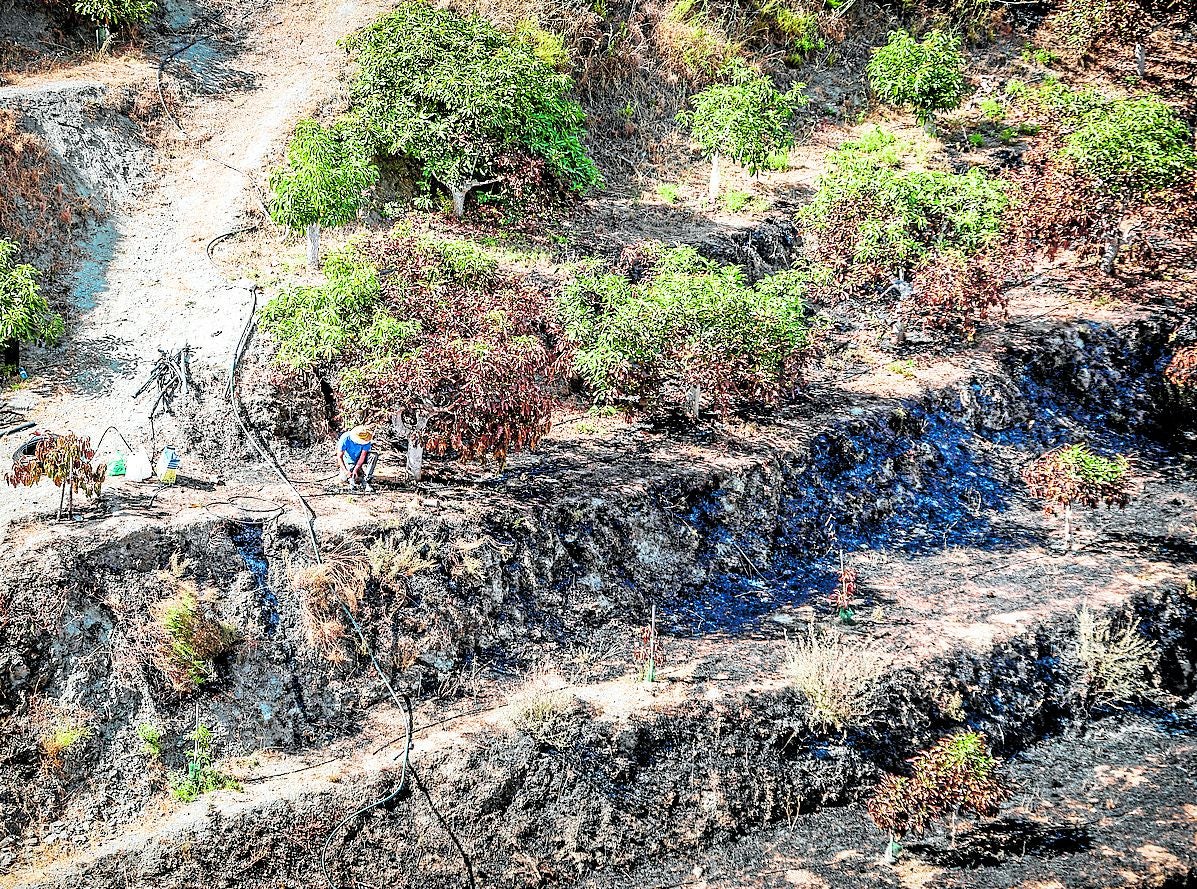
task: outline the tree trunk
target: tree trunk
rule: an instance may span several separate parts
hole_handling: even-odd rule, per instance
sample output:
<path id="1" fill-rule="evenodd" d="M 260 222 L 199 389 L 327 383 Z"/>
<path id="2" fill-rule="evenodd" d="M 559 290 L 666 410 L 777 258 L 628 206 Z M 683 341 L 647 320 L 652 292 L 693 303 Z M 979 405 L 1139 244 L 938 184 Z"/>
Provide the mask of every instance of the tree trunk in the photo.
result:
<path id="1" fill-rule="evenodd" d="M 1121 231 L 1116 231 L 1107 245 L 1102 257 L 1100 264 L 1101 271 L 1108 276 L 1113 276 L 1117 259 L 1122 245 Z"/>
<path id="2" fill-rule="evenodd" d="M 1137 72 L 1139 78 L 1144 80 L 1146 71 L 1146 60 L 1145 45 L 1140 42 L 1135 44 L 1135 49 Z"/>
<path id="3" fill-rule="evenodd" d="M 20 344 L 18 339 L 13 338 L 4 342 L 3 347 L 3 365 L 14 368 L 14 372 L 19 372 L 20 352 Z"/>
<path id="4" fill-rule="evenodd" d="M 699 419 L 701 404 L 701 389 L 697 386 L 690 386 L 687 390 L 687 405 L 690 416 L 695 422 Z"/>
<path id="5" fill-rule="evenodd" d="M 422 478 L 422 464 L 425 446 L 426 429 L 431 415 L 418 409 L 414 413 L 414 420 L 409 423 L 400 410 L 393 415 L 392 424 L 398 436 L 407 440 L 406 456 L 406 470 L 411 482 L 419 482 Z"/>
<path id="6" fill-rule="evenodd" d="M 316 270 L 320 269 L 319 252 L 320 228 L 319 223 L 312 223 L 306 227 L 307 249 L 307 256 L 309 269 Z"/>
<path id="7" fill-rule="evenodd" d="M 710 204 L 714 205 L 718 199 L 720 182 L 719 155 L 717 151 L 713 153 L 711 160 L 711 170 L 708 195 L 708 199 Z"/>
<path id="8" fill-rule="evenodd" d="M 470 180 L 456 185 L 445 183 L 445 187 L 449 192 L 452 198 L 454 214 L 456 218 L 462 218 L 465 211 L 465 204 L 468 194 L 474 189 L 498 183 L 502 180 L 498 177 L 485 180 Z"/>

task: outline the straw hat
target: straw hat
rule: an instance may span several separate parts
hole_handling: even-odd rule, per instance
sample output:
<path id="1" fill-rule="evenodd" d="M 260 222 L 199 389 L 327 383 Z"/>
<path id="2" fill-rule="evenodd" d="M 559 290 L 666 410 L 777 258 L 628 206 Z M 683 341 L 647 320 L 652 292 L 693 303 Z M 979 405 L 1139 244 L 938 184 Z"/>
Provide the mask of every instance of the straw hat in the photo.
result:
<path id="1" fill-rule="evenodd" d="M 351 430 L 349 434 L 352 441 L 357 444 L 362 445 L 369 444 L 373 438 L 373 431 L 371 427 L 364 425 L 359 425 Z"/>

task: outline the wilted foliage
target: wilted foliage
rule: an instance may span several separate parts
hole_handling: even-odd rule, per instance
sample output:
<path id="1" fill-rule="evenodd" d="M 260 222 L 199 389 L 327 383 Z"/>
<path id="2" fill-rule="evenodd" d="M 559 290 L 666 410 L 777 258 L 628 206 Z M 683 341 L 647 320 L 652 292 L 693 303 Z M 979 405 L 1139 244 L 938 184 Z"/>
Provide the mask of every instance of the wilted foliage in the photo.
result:
<path id="1" fill-rule="evenodd" d="M 1107 459 L 1095 454 L 1084 445 L 1072 444 L 1047 452 L 1024 468 L 1021 474 L 1032 496 L 1047 501 L 1049 510 L 1055 506 L 1066 507 L 1077 505 L 1093 508 L 1103 504 L 1110 506 L 1125 506 L 1129 499 L 1127 488 L 1129 461 L 1123 456 Z"/>
<path id="2" fill-rule="evenodd" d="M 984 736 L 977 732 L 967 731 L 945 738 L 913 759 L 910 777 L 890 775 L 884 776 L 867 805 L 870 816 L 880 829 L 899 837 L 909 833 L 922 833 L 933 820 L 954 820 L 960 814 L 972 813 L 980 817 L 996 816 L 1002 802 L 1008 795 L 1008 790 L 997 774 L 998 762 L 990 753 Z"/>

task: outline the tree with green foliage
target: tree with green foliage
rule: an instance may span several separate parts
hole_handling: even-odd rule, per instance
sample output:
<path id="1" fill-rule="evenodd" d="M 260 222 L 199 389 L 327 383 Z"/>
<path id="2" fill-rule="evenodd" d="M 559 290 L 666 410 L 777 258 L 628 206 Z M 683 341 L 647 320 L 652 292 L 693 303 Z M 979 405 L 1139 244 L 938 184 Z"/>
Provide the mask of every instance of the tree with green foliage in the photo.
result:
<path id="1" fill-rule="evenodd" d="M 355 141 L 345 138 L 346 134 L 338 127 L 325 128 L 313 119 L 300 120 L 286 153 L 286 164 L 275 169 L 270 175 L 269 184 L 274 196 L 269 208 L 272 220 L 293 231 L 306 231 L 309 267 L 319 268 L 319 240 L 321 227 L 345 225 L 356 218 L 366 191 L 378 180 L 378 169 L 365 155 Z"/>
<path id="2" fill-rule="evenodd" d="M 325 284 L 314 286 L 295 286 L 283 289 L 262 308 L 261 326 L 276 342 L 275 362 L 295 370 L 308 370 L 333 360 L 358 339 L 371 323 L 381 293 L 377 270 L 352 247 L 330 253 L 324 265 Z"/>
<path id="3" fill-rule="evenodd" d="M 906 30 L 891 31 L 886 46 L 875 48 L 867 66 L 869 83 L 875 95 L 886 104 L 911 107 L 920 123 L 930 127 L 935 112 L 958 107 L 964 90 L 964 59 L 960 52 L 961 40 L 956 36 L 938 29 L 931 31 L 919 42 Z"/>
<path id="4" fill-rule="evenodd" d="M 19 367 L 21 342 L 53 345 L 63 334 L 65 327 L 62 317 L 51 309 L 39 286 L 39 272 L 34 266 L 15 262 L 18 248 L 16 243 L 0 238 L 0 342 L 4 348 L 3 364 L 14 368 Z"/>
<path id="5" fill-rule="evenodd" d="M 503 162 L 514 153 L 543 160 L 551 173 L 578 192 L 598 183 L 598 172 L 582 146 L 584 114 L 579 104 L 569 96 L 573 82 L 542 60 L 526 41 L 501 32 L 482 18 L 468 17 L 421 2 L 403 2 L 395 10 L 343 41 L 357 65 L 348 123 L 378 154 L 416 161 L 426 182 L 439 184 L 451 195 L 456 216 L 462 216 L 469 192 L 504 180 Z"/>
<path id="6" fill-rule="evenodd" d="M 1101 505 L 1125 507 L 1131 498 L 1128 489 L 1130 462 L 1124 455 L 1106 458 L 1092 452 L 1086 445 L 1071 444 L 1045 453 L 1024 468 L 1021 473 L 1031 495 L 1046 501 L 1048 513 L 1062 507 L 1064 514 L 1064 535 L 1066 547 L 1072 542 L 1073 528 L 1072 514 L 1074 506 L 1093 508 Z"/>
<path id="7" fill-rule="evenodd" d="M 560 301 L 567 336 L 574 347 L 574 368 L 598 401 L 635 399 L 641 407 L 678 395 L 695 419 L 706 396 L 722 414 L 736 401 L 774 402 L 792 382 L 810 333 L 805 298 L 813 279 L 810 272 L 792 270 L 768 277 L 754 287 L 747 284 L 740 268 L 708 260 L 689 247 L 647 249 L 649 270 L 638 283 L 620 274 L 583 274 L 569 284 Z"/>
<path id="8" fill-rule="evenodd" d="M 151 0 L 73 0 L 73 9 L 77 14 L 90 18 L 97 26 L 97 44 L 101 49 L 106 46 L 114 29 L 125 27 L 133 28 L 147 22 L 158 6 Z"/>
<path id="9" fill-rule="evenodd" d="M 1079 115 L 1072 129 L 1064 138 L 1063 155 L 1072 160 L 1081 171 L 1093 176 L 1111 188 L 1144 191 L 1170 187 L 1192 173 L 1197 164 L 1197 157 L 1192 146 L 1192 133 L 1171 105 L 1153 97 L 1108 100 Z"/>
<path id="10" fill-rule="evenodd" d="M 747 167 L 754 176 L 773 153 L 789 147 L 793 139 L 789 126 L 795 108 L 806 103 L 802 84 L 797 84 L 785 93 L 779 92 L 771 78 L 761 75 L 737 61 L 725 67 L 723 73 L 726 82 L 709 87 L 691 98 L 692 111 L 679 113 L 679 121 L 689 126 L 693 138 L 712 162 L 708 198 L 713 205 L 719 196 L 720 159 L 724 156 Z"/>

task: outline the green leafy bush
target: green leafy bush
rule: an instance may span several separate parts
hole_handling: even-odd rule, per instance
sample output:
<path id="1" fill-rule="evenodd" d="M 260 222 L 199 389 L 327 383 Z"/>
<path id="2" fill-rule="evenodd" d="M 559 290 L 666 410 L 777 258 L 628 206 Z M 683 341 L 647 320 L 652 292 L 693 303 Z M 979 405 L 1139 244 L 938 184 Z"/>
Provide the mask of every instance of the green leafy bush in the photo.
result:
<path id="1" fill-rule="evenodd" d="M 212 732 L 205 726 L 199 723 L 191 736 L 193 747 L 188 753 L 186 770 L 171 776 L 170 781 L 171 794 L 177 799 L 183 802 L 193 802 L 206 793 L 221 790 L 241 790 L 241 784 L 235 779 L 224 774 L 215 767 L 212 752 Z"/>
<path id="2" fill-rule="evenodd" d="M 846 143 L 829 156 L 829 170 L 820 178 L 814 199 L 804 208 L 804 216 L 820 234 L 820 250 L 826 260 L 844 271 L 858 262 L 886 274 L 918 264 L 937 252 L 950 250 L 969 256 L 991 244 L 998 235 L 1002 214 L 1008 203 L 1003 183 L 976 167 L 963 174 L 931 170 L 902 170 L 896 137 L 875 127 L 858 141 Z"/>
<path id="3" fill-rule="evenodd" d="M 712 86 L 691 98 L 692 111 L 679 114 L 679 121 L 689 126 L 693 138 L 712 161 L 710 198 L 713 202 L 718 195 L 719 159 L 725 157 L 746 166 L 754 176 L 774 152 L 788 147 L 792 141 L 789 124 L 796 107 L 806 102 L 800 83 L 784 93 L 777 90 L 771 78 L 760 75 L 740 63 L 734 63 L 723 70 L 728 82 Z"/>
<path id="4" fill-rule="evenodd" d="M 874 93 L 881 101 L 898 106 L 910 106 L 920 122 L 927 123 L 936 111 L 958 108 L 964 89 L 964 59 L 960 52 L 960 38 L 938 29 L 928 33 L 920 43 L 906 30 L 891 32 L 887 44 L 874 50 L 867 66 L 868 81 Z"/>
<path id="5" fill-rule="evenodd" d="M 324 265 L 325 284 L 318 286 L 296 286 L 285 289 L 263 307 L 260 318 L 263 329 L 270 334 L 276 344 L 275 362 L 296 370 L 308 369 L 319 363 L 335 359 L 369 329 L 373 337 L 393 339 L 399 331 L 387 328 L 390 321 L 383 319 L 376 324 L 374 308 L 380 297 L 380 285 L 376 268 L 362 257 L 354 246 L 330 254 Z"/>
<path id="6" fill-rule="evenodd" d="M 378 169 L 365 155 L 361 146 L 346 138 L 340 127 L 324 128 L 314 120 L 304 119 L 297 124 L 296 132 L 287 149 L 286 164 L 271 172 L 269 184 L 274 196 L 269 208 L 272 219 L 278 224 L 295 231 L 307 229 L 309 238 L 309 262 L 313 267 L 318 264 L 320 227 L 345 225 L 356 218 L 366 191 L 378 180 Z"/>
<path id="7" fill-rule="evenodd" d="M 755 287 L 748 286 L 740 269 L 703 258 L 691 248 L 647 249 L 649 272 L 639 283 L 619 274 L 583 274 L 568 285 L 560 301 L 568 336 L 575 348 L 575 368 L 599 402 L 617 399 L 668 400 L 670 396 L 696 400 L 698 393 L 709 395 L 716 409 L 725 412 L 736 399 L 771 401 L 794 382 L 794 369 L 809 338 L 805 299 L 812 275 L 797 270 L 768 277 Z"/>
<path id="8" fill-rule="evenodd" d="M 15 342 L 39 342 L 52 346 L 62 335 L 66 327 L 60 315 L 52 311 L 39 286 L 39 271 L 33 266 L 16 262 L 17 246 L 14 242 L 0 238 L 0 344 Z"/>
<path id="9" fill-rule="evenodd" d="M 1063 0 L 1058 9 L 1046 22 L 1046 31 L 1057 53 L 1074 62 L 1084 57 L 1100 39 L 1116 33 L 1125 34 L 1138 32 L 1145 16 L 1139 5 L 1131 0 Z"/>
<path id="10" fill-rule="evenodd" d="M 73 9 L 77 14 L 87 17 L 109 29 L 116 27 L 135 26 L 145 23 L 157 8 L 155 3 L 150 0 L 73 0 Z"/>
<path id="11" fill-rule="evenodd" d="M 453 193 L 455 210 L 463 213 L 466 194 L 473 188 L 503 177 L 502 156 L 513 149 L 544 160 L 550 172 L 578 191 L 598 183 L 597 170 L 581 144 L 584 111 L 569 96 L 572 80 L 556 72 L 522 41 L 501 32 L 481 18 L 464 16 L 420 2 L 402 2 L 396 9 L 343 41 L 357 63 L 349 122 L 359 136 L 381 154 L 407 158 L 418 163 L 427 179 L 436 181 Z"/>
<path id="12" fill-rule="evenodd" d="M 1013 82 L 1007 89 L 1033 112 L 1039 112 L 1050 122 L 1061 138 L 1060 157 L 1070 161 L 1078 171 L 1092 177 L 1112 190 L 1143 191 L 1171 187 L 1186 179 L 1197 166 L 1197 156 L 1192 147 L 1192 133 L 1173 107 L 1155 97 L 1109 98 L 1092 89 L 1073 89 L 1053 76 L 1034 86 Z"/>
<path id="13" fill-rule="evenodd" d="M 1192 134 L 1171 106 L 1155 98 L 1112 99 L 1081 115 L 1072 131 L 1065 136 L 1063 154 L 1075 162 L 1079 169 L 1116 189 L 1154 189 L 1172 186 L 1191 173 L 1197 165 L 1197 156 L 1192 147 Z"/>

